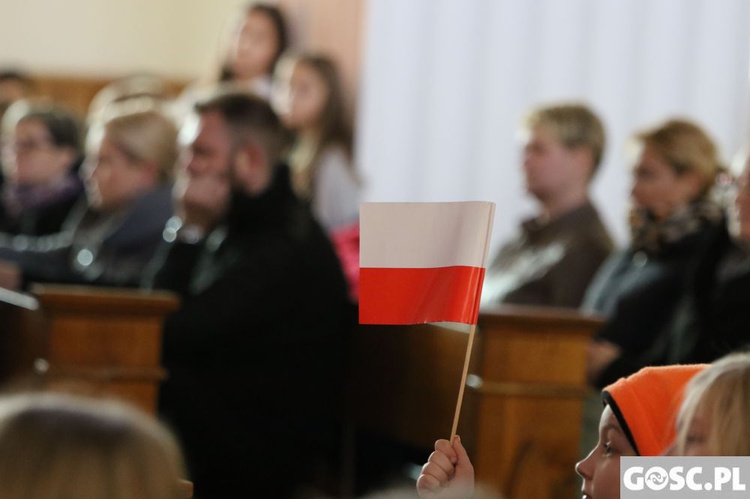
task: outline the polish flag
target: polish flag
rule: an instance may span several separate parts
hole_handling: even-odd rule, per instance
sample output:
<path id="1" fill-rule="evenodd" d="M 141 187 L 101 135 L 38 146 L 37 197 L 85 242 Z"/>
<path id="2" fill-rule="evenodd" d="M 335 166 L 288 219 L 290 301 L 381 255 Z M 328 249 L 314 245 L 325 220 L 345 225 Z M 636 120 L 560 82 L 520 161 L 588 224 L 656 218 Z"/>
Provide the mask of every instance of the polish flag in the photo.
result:
<path id="1" fill-rule="evenodd" d="M 365 203 L 360 206 L 360 324 L 413 324 L 443 321 L 476 324 L 494 214 L 495 204 L 488 202 L 448 202 L 444 203 Z"/>

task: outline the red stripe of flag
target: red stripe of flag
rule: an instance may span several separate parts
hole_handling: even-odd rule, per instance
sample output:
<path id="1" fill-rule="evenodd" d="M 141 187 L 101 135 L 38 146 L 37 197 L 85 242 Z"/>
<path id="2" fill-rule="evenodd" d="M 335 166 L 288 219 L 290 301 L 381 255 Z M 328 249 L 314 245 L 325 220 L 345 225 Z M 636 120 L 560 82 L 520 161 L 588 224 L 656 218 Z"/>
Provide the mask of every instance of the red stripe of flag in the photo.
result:
<path id="1" fill-rule="evenodd" d="M 451 266 L 435 268 L 360 268 L 360 324 L 412 324 L 443 321 L 476 324 L 479 310 L 479 297 L 485 273 L 485 268 L 464 266 Z M 456 290 L 474 290 L 468 293 L 457 293 Z"/>

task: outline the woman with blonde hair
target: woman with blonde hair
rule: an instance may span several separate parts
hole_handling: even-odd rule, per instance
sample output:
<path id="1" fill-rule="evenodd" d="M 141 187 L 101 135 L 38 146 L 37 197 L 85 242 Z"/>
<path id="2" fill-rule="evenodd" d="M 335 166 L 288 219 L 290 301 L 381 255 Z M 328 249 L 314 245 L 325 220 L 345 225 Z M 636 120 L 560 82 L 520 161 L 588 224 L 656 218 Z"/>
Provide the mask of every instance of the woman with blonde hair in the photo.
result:
<path id="1" fill-rule="evenodd" d="M 716 176 L 723 171 L 715 144 L 703 129 L 696 124 L 682 119 L 671 119 L 653 128 L 637 133 L 634 137 L 634 154 L 631 218 L 631 241 L 628 248 L 611 257 L 600 270 L 587 291 L 583 307 L 608 318 L 589 346 L 587 370 L 591 384 L 599 388 L 654 362 L 651 356 L 653 348 L 665 335 L 684 292 L 691 263 L 722 225 L 723 210 L 712 196 Z"/>
<path id="2" fill-rule="evenodd" d="M 129 407 L 118 403 L 97 401 L 59 394 L 40 394 L 12 395 L 0 400 L 0 497 L 7 499 L 175 499 L 187 497 L 185 486 L 179 482 L 185 477 L 181 453 L 173 436 L 157 422 Z"/>
<path id="3" fill-rule="evenodd" d="M 163 112 L 145 102 L 126 101 L 121 109 L 112 109 L 103 122 L 92 127 L 87 137 L 87 154 L 83 169 L 87 200 L 69 215 L 60 233 L 40 238 L 20 240 L 0 237 L 0 258 L 17 265 L 16 282 L 4 282 L 6 286 L 24 287 L 27 282 L 47 282 L 78 283 L 123 286 L 138 286 L 144 268 L 151 259 L 161 242 L 164 226 L 173 213 L 171 194 L 173 171 L 177 153 L 177 131 L 175 125 Z"/>

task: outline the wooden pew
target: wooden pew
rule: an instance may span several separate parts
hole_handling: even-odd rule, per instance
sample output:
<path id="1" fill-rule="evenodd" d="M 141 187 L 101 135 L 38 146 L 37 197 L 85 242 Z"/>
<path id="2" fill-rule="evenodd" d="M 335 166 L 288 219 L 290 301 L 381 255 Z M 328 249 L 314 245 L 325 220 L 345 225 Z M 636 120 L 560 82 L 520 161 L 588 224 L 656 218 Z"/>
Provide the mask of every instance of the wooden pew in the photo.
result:
<path id="1" fill-rule="evenodd" d="M 579 456 L 580 425 L 584 399 L 589 392 L 585 378 L 585 348 L 591 335 L 603 324 L 601 319 L 582 315 L 573 310 L 505 306 L 483 311 L 478 322 L 481 333 L 480 360 L 473 376 L 466 382 L 476 402 L 474 461 L 477 480 L 513 499 L 567 498 L 576 496 L 577 481 L 573 467 Z"/>
<path id="2" fill-rule="evenodd" d="M 601 324 L 601 320 L 572 310 L 505 306 L 481 312 L 459 430 L 474 462 L 477 480 L 510 499 L 573 498 L 577 484 L 573 467 L 579 455 L 578 445 L 583 400 L 588 392 L 585 382 L 585 347 L 591 335 Z M 350 412 L 355 425 L 429 452 L 436 439 L 449 437 L 468 337 L 467 332 L 433 325 L 414 326 L 361 326 L 355 334 L 351 378 Z"/>
<path id="3" fill-rule="evenodd" d="M 53 389 L 58 388 L 96 396 L 112 396 L 132 402 L 151 414 L 155 414 L 159 383 L 167 375 L 160 365 L 162 324 L 164 317 L 179 306 L 177 298 L 169 293 L 82 287 L 45 285 L 34 287 L 31 295 L 0 289 L 0 323 L 3 327 L 0 342 L 0 361 L 2 365 L 2 382 L 22 382 Z"/>

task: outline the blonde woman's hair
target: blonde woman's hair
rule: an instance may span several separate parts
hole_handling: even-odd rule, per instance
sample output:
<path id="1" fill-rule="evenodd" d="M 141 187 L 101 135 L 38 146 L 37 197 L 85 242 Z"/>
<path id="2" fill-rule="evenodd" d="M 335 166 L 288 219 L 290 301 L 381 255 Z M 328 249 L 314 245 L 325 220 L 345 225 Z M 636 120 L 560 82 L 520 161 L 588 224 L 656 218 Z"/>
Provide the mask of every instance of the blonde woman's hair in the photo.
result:
<path id="1" fill-rule="evenodd" d="M 634 138 L 635 142 L 643 147 L 649 147 L 657 153 L 679 174 L 694 172 L 700 175 L 704 182 L 704 187 L 699 197 L 705 196 L 713 185 L 717 176 L 724 168 L 721 163 L 718 150 L 714 142 L 700 126 L 693 122 L 683 119 L 671 119 L 655 127 L 644 130 L 635 134 Z"/>
<path id="2" fill-rule="evenodd" d="M 707 444 L 713 455 L 734 456 L 750 456 L 750 353 L 735 353 L 718 360 L 691 380 L 686 389 L 686 394 L 678 419 L 678 429 L 675 449 L 678 455 L 684 454 L 688 444 L 691 425 L 697 416 L 707 422 Z"/>
<path id="3" fill-rule="evenodd" d="M 100 121 L 94 124 L 89 132 L 89 142 L 95 143 L 105 135 L 113 143 L 131 160 L 153 162 L 158 168 L 158 183 L 166 184 L 172 181 L 178 152 L 177 143 L 178 130 L 175 124 L 160 107 L 150 99 L 133 99 L 117 104 L 112 104 Z"/>
<path id="4" fill-rule="evenodd" d="M 606 144 L 606 136 L 604 127 L 598 116 L 589 108 L 582 104 L 570 103 L 539 107 L 531 110 L 523 119 L 522 126 L 529 131 L 541 127 L 550 131 L 569 149 L 584 147 L 590 151 L 593 164 L 592 173 L 596 171 L 602 159 Z"/>
<path id="5" fill-rule="evenodd" d="M 89 499 L 174 499 L 185 497 L 184 485 L 179 482 L 185 476 L 181 453 L 175 440 L 170 433 L 154 420 L 132 408 L 113 402 L 94 401 L 68 395 L 36 393 L 10 396 L 0 400 L 0 497 L 7 499 L 35 498 L 56 499 L 84 498 Z"/>

